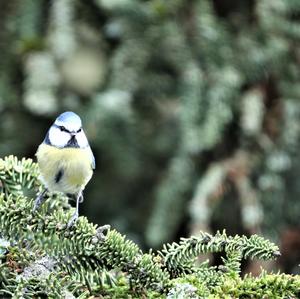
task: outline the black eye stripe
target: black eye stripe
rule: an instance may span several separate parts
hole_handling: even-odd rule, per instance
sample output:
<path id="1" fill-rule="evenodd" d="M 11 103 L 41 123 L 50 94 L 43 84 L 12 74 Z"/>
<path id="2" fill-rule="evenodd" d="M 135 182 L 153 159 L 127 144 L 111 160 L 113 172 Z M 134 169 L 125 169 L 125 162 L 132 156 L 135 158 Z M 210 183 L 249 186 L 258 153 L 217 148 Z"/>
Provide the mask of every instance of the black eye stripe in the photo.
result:
<path id="1" fill-rule="evenodd" d="M 74 133 L 74 131 L 72 131 L 72 132 L 67 129 L 65 128 L 67 127 L 65 127 L 61 125 L 61 126 L 54 124 L 53 126 L 59 129 L 61 130 L 59 131 L 70 133 Z M 80 133 L 82 130 L 82 128 L 81 128 L 77 130 L 76 133 Z"/>
<path id="2" fill-rule="evenodd" d="M 70 132 L 63 126 L 59 126 L 59 129 L 64 132 Z"/>

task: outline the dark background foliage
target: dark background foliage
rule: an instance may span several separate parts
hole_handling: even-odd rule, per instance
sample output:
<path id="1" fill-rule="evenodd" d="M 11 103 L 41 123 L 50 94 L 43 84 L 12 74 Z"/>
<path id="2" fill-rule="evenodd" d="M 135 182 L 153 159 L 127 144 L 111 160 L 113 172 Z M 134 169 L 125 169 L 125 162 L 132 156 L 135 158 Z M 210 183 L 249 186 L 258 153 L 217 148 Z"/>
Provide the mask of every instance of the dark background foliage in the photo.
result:
<path id="1" fill-rule="evenodd" d="M 146 248 L 159 247 L 164 242 L 175 240 L 179 237 L 197 233 L 200 229 L 210 231 L 226 228 L 229 233 L 261 233 L 280 244 L 283 255 L 280 261 L 281 269 L 299 274 L 300 204 L 299 164 L 300 104 L 299 70 L 300 4 L 297 0 L 224 1 L 103 0 L 74 1 L 70 0 L 12 0 L 0 2 L 0 157 L 11 154 L 28 157 L 33 157 L 48 128 L 59 113 L 68 110 L 75 111 L 82 117 L 85 129 L 96 157 L 97 169 L 85 192 L 85 201 L 81 206 L 81 214 L 100 224 L 109 223 Z"/>

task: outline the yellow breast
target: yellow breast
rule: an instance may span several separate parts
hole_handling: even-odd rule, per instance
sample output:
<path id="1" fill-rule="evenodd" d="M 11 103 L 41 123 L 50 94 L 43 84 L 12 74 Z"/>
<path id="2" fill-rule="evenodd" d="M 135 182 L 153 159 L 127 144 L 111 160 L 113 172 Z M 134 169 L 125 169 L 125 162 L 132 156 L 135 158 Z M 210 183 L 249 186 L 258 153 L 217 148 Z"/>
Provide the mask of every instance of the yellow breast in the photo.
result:
<path id="1" fill-rule="evenodd" d="M 46 144 L 41 144 L 36 154 L 43 182 L 50 191 L 59 191 L 61 192 L 75 194 L 83 190 L 85 186 L 91 178 L 93 172 L 91 164 L 91 153 L 89 149 L 71 148 L 64 148 L 60 149 Z"/>

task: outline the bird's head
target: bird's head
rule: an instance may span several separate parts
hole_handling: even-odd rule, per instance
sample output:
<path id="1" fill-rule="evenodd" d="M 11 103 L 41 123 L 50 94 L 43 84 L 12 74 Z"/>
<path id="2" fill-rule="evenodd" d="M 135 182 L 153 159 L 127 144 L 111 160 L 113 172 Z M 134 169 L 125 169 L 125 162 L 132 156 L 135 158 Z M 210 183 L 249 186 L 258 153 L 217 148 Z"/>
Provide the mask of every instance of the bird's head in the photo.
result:
<path id="1" fill-rule="evenodd" d="M 67 112 L 62 113 L 58 116 L 53 124 L 50 128 L 46 137 L 45 142 L 51 145 L 59 148 L 74 147 L 80 148 L 84 148 L 88 146 L 88 141 L 82 128 L 82 124 L 81 120 L 79 116 L 73 112 Z"/>

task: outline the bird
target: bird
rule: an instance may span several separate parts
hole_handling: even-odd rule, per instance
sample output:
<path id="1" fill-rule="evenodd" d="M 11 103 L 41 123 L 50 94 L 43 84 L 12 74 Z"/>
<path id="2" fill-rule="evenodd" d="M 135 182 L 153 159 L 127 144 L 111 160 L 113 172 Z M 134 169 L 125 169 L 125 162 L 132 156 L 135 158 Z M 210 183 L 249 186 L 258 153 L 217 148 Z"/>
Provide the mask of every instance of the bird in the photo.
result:
<path id="1" fill-rule="evenodd" d="M 79 205 L 83 200 L 83 190 L 92 177 L 95 166 L 95 159 L 87 138 L 82 127 L 82 122 L 79 116 L 75 112 L 67 111 L 58 116 L 48 131 L 43 141 L 39 146 L 36 153 L 37 161 L 40 172 L 40 178 L 45 188 L 37 197 L 34 203 L 33 211 L 37 210 L 45 200 L 45 196 L 48 191 L 53 192 L 61 192 L 65 194 L 70 198 L 76 198 L 76 210 L 68 222 L 67 227 L 72 227 L 77 221 L 79 214 Z"/>

